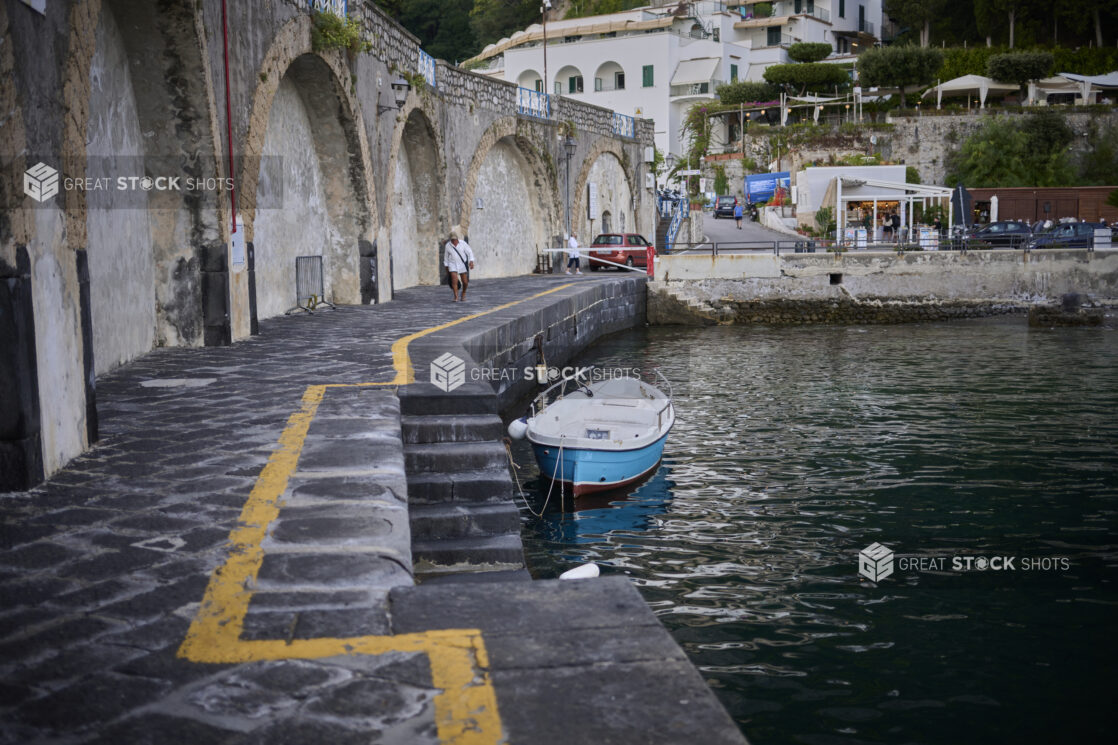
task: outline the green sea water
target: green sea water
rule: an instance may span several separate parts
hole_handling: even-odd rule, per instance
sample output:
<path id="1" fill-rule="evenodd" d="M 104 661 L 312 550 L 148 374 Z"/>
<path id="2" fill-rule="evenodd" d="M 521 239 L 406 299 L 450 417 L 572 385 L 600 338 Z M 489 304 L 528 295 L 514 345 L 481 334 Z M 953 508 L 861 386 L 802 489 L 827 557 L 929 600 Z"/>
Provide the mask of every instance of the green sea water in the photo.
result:
<path id="1" fill-rule="evenodd" d="M 917 326 L 773 328 L 648 328 L 609 338 L 589 351 L 581 361 L 664 371 L 675 389 L 678 417 L 658 472 L 634 490 L 559 505 L 554 499 L 542 519 L 525 512 L 524 539 L 533 575 L 547 578 L 584 561 L 597 561 L 605 574 L 627 574 L 754 744 L 1109 742 L 1114 722 L 1118 573 L 1118 332 L 1115 328 L 1036 330 L 1019 317 Z M 893 552 L 893 574 L 875 582 L 859 574 L 858 553 L 875 542 Z M 538 510 L 545 490 L 530 478 L 529 499 Z M 520 446 L 516 458 L 530 469 L 531 452 Z"/>

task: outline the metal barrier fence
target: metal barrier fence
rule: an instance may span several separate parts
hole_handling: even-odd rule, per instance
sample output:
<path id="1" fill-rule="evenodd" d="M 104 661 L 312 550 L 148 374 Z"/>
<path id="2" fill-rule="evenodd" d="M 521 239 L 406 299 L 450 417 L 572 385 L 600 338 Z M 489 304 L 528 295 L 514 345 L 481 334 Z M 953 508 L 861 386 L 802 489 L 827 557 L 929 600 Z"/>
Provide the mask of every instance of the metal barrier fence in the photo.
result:
<path id="1" fill-rule="evenodd" d="M 434 58 L 429 54 L 420 49 L 418 52 L 418 71 L 423 77 L 432 90 L 437 89 L 436 82 L 436 67 Z"/>
<path id="2" fill-rule="evenodd" d="M 517 90 L 517 110 L 520 114 L 537 118 L 550 119 L 550 96 L 545 93 L 531 89 L 520 87 Z"/>
<path id="3" fill-rule="evenodd" d="M 612 122 L 612 127 L 614 134 L 624 137 L 631 138 L 635 138 L 635 121 L 634 117 L 614 112 Z"/>
<path id="4" fill-rule="evenodd" d="M 839 252 L 861 252 L 896 253 L 930 251 L 957 251 L 961 252 L 987 250 L 1019 250 L 1025 253 L 1036 250 L 1057 249 L 1084 249 L 1091 253 L 1098 248 L 1112 249 L 1113 243 L 1109 242 L 1096 244 L 1093 237 L 1088 236 L 1079 240 L 1057 245 L 1046 245 L 1039 247 L 1030 247 L 1024 240 L 1013 241 L 1011 245 L 992 245 L 988 242 L 962 237 L 944 238 L 935 245 L 921 245 L 917 243 L 902 241 L 895 242 L 889 241 L 863 242 L 852 240 L 814 239 L 769 241 L 669 242 L 669 251 L 674 254 L 691 253 L 716 255 L 739 253 L 762 253 L 771 254 Z"/>
<path id="5" fill-rule="evenodd" d="M 312 314 L 315 310 L 324 306 L 336 310 L 335 305 L 324 298 L 324 285 L 323 262 L 322 256 L 304 256 L 296 257 L 296 305 L 286 311 L 285 314 L 290 314 L 301 310 Z"/>

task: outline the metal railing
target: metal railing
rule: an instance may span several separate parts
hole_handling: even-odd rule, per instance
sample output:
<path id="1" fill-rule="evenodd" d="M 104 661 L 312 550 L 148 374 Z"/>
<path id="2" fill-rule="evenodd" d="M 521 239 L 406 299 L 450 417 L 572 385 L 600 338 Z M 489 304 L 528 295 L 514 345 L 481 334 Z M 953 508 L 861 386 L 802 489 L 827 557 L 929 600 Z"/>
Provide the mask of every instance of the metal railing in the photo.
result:
<path id="1" fill-rule="evenodd" d="M 862 242 L 852 239 L 835 240 L 805 237 L 799 240 L 763 241 L 734 241 L 670 242 L 672 254 L 695 253 L 716 256 L 724 254 L 773 254 L 838 252 L 901 253 L 917 251 L 981 251 L 1000 250 L 1029 252 L 1035 250 L 1060 249 L 1095 251 L 1096 247 L 1093 236 L 1085 236 L 1069 240 L 1066 244 L 1030 247 L 1027 237 L 1004 245 L 994 245 L 982 240 L 959 236 L 951 237 L 944 232 L 928 241 L 926 236 L 914 236 L 913 241 L 903 234 L 899 241 L 883 240 Z M 1109 249 L 1113 244 L 1097 246 Z"/>
<path id="2" fill-rule="evenodd" d="M 685 214 L 689 216 L 690 210 L 690 204 L 688 199 L 682 198 L 675 203 L 675 211 L 666 236 L 666 240 L 665 253 L 672 253 L 678 231 Z"/>
<path id="3" fill-rule="evenodd" d="M 517 112 L 523 115 L 543 119 L 551 119 L 550 94 L 518 86 L 517 93 Z"/>
<path id="4" fill-rule="evenodd" d="M 429 54 L 420 49 L 418 52 L 418 72 L 432 89 L 436 89 L 436 67 L 434 58 Z"/>
<path id="5" fill-rule="evenodd" d="M 716 79 L 697 83 L 670 86 L 670 97 L 706 95 L 711 95 L 724 81 Z"/>
<path id="6" fill-rule="evenodd" d="M 635 121 L 634 117 L 614 112 L 612 119 L 612 129 L 614 134 L 624 137 L 631 138 L 635 138 Z"/>

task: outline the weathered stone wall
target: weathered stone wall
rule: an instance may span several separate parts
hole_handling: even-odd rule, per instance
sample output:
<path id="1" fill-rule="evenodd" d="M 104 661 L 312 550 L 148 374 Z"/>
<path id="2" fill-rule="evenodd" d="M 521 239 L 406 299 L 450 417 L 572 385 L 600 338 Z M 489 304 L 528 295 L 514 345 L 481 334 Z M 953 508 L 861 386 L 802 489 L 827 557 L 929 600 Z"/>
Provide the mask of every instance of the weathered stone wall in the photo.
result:
<path id="1" fill-rule="evenodd" d="M 1077 293 L 1099 303 L 1118 303 L 1118 251 L 1055 250 L 1051 251 L 914 252 L 905 254 L 865 252 L 834 254 L 739 254 L 714 257 L 696 255 L 659 257 L 655 283 L 650 285 L 649 320 L 653 323 L 810 322 L 904 322 L 988 314 L 1023 308 L 1034 302 L 1049 302 L 1069 293 Z"/>
<path id="2" fill-rule="evenodd" d="M 636 138 L 617 137 L 609 110 L 559 98 L 544 121 L 516 113 L 516 86 L 436 63 L 436 86 L 418 85 L 419 43 L 368 0 L 350 0 L 373 48 L 370 53 L 313 52 L 307 1 L 151 3 L 146 0 L 65 0 L 46 4 L 45 16 L 18 0 L 0 0 L 0 76 L 13 83 L 0 89 L 4 126 L 0 128 L 0 274 L 20 298 L 30 297 L 34 312 L 5 331 L 4 350 L 21 350 L 23 376 L 4 389 L 3 407 L 33 408 L 0 435 L 0 443 L 39 443 L 48 474 L 96 440 L 95 376 L 158 346 L 224 344 L 252 333 L 257 321 L 294 305 L 294 256 L 323 255 L 327 298 L 342 302 L 386 301 L 395 287 L 439 281 L 439 249 L 452 225 L 472 226 L 488 251 L 485 272 L 508 274 L 534 269 L 536 251 L 562 234 L 567 207 L 558 179 L 564 154 L 559 133 L 574 135 L 570 212 L 590 170 L 616 159 L 630 191 L 617 188 L 630 229 L 651 233 L 655 228 L 651 192 L 644 188 L 643 150 L 654 139 L 650 121 L 637 121 Z M 226 185 L 201 194 L 174 191 L 111 195 L 69 191 L 39 203 L 23 195 L 23 172 L 40 160 L 67 176 L 234 178 L 235 198 Z M 235 261 L 230 249 L 234 203 L 247 251 Z M 401 74 L 416 84 L 399 109 L 389 85 Z M 282 183 L 283 202 L 268 204 Z M 97 154 L 110 156 L 86 173 Z"/>

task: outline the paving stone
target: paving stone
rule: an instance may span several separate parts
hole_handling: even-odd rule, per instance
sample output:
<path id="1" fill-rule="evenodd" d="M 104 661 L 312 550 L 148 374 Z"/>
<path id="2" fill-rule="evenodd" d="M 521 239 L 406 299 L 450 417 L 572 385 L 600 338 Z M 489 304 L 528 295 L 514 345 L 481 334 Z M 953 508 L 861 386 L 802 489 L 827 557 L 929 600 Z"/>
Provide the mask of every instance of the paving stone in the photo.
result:
<path id="1" fill-rule="evenodd" d="M 385 483 L 386 479 L 381 474 L 307 478 L 294 476 L 289 483 L 289 503 L 324 500 L 382 500 L 396 502 L 406 501 L 406 494 L 392 488 L 392 483 Z"/>
<path id="2" fill-rule="evenodd" d="M 63 563 L 72 558 L 79 556 L 78 552 L 55 543 L 45 542 L 36 542 L 12 551 L 0 553 L 0 563 L 23 570 L 36 570 Z"/>
<path id="3" fill-rule="evenodd" d="M 218 727 L 186 717 L 178 717 L 156 713 L 144 713 L 111 725 L 96 734 L 95 738 L 88 742 L 100 745 L 182 745 L 245 745 L 248 741 L 243 733 Z M 331 740 L 322 741 L 334 745 Z"/>
<path id="4" fill-rule="evenodd" d="M 135 678 L 110 674 L 100 674 L 87 677 L 60 691 L 21 705 L 9 715 L 14 723 L 34 726 L 50 732 L 64 732 L 111 720 L 160 696 L 169 688 L 168 684 L 156 680 Z"/>
<path id="5" fill-rule="evenodd" d="M 294 589 L 301 585 L 338 589 L 351 588 L 365 589 L 378 587 L 385 588 L 412 583 L 410 575 L 400 563 L 391 559 L 373 554 L 339 553 L 312 553 L 308 554 L 266 554 L 257 576 L 257 588 L 264 590 L 277 590 Z"/>
<path id="6" fill-rule="evenodd" d="M 370 510 L 344 503 L 326 503 L 312 508 L 296 507 L 284 507 L 274 522 L 268 539 L 263 543 L 265 550 L 294 545 L 329 547 L 372 547 L 380 545 L 391 535 L 395 523 L 406 522 L 407 514 L 400 510 L 394 514 L 387 510 L 380 510 L 375 516 Z M 407 552 L 407 543 L 401 547 Z"/>
<path id="7" fill-rule="evenodd" d="M 202 597 L 209 580 L 206 576 L 197 575 L 185 578 L 179 582 L 159 587 L 151 591 L 137 595 L 126 600 L 103 607 L 99 612 L 102 616 L 130 621 L 153 620 L 157 618 L 189 604 L 198 602 Z"/>

